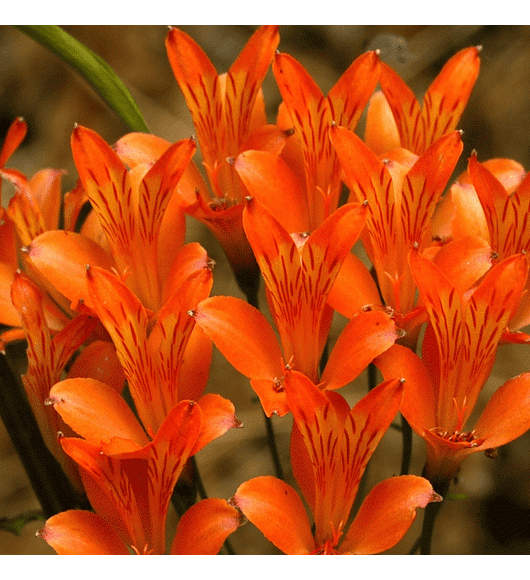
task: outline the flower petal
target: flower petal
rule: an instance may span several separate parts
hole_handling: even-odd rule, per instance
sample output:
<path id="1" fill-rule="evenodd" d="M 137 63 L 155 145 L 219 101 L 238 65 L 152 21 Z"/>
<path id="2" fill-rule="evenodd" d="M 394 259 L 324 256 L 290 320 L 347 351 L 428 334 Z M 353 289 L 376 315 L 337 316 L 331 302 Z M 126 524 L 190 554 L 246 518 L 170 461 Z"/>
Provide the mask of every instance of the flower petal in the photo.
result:
<path id="1" fill-rule="evenodd" d="M 307 214 L 307 197 L 305 186 L 282 158 L 266 151 L 245 151 L 239 155 L 234 164 L 235 168 L 242 180 L 250 195 L 254 197 L 268 209 L 282 224 L 289 233 L 303 232 L 309 230 L 309 218 Z"/>
<path id="2" fill-rule="evenodd" d="M 361 373 L 374 358 L 392 346 L 396 340 L 400 337 L 400 333 L 391 317 L 382 311 L 374 311 L 356 314 L 348 323 L 339 336 L 327 362 L 321 380 L 324 389 L 337 389 L 349 383 Z"/>
<path id="3" fill-rule="evenodd" d="M 89 308 L 94 309 L 94 305 L 88 290 L 86 280 L 86 265 L 98 266 L 110 271 L 113 267 L 114 261 L 100 246 L 88 238 L 80 234 L 59 230 L 45 232 L 34 239 L 28 249 L 27 258 L 48 281 L 60 292 L 70 300 L 72 309 L 75 310 L 80 301 Z"/>
<path id="4" fill-rule="evenodd" d="M 265 536 L 271 542 L 285 554 L 291 555 L 310 554 L 315 548 L 314 542 L 308 518 L 301 499 L 292 487 L 280 480 L 271 476 L 262 476 L 250 480 L 240 485 L 231 502 L 241 510 L 244 514 Z"/>
<path id="5" fill-rule="evenodd" d="M 339 549 L 342 554 L 378 554 L 392 547 L 400 541 L 416 518 L 416 508 L 425 508 L 427 503 L 441 501 L 441 497 L 435 493 L 430 483 L 425 478 L 410 475 L 389 478 L 376 485 L 364 500 Z"/>
<path id="6" fill-rule="evenodd" d="M 113 527 L 100 516 L 92 512 L 80 510 L 70 510 L 58 514 L 48 519 L 43 529 L 36 534 L 44 540 L 60 555 L 129 555 L 127 548 Z"/>
<path id="7" fill-rule="evenodd" d="M 202 500 L 187 510 L 180 519 L 171 550 L 171 555 L 216 555 L 229 535 L 235 531 L 242 523 L 240 512 L 223 499 L 210 498 Z"/>
<path id="8" fill-rule="evenodd" d="M 99 381 L 88 378 L 75 378 L 65 380 L 55 384 L 50 391 L 50 395 L 45 404 L 52 404 L 65 422 L 77 433 L 83 438 L 96 444 L 109 441 L 113 437 L 118 437 L 135 441 L 141 448 L 150 442 L 142 427 L 125 401 L 115 389 Z"/>
<path id="9" fill-rule="evenodd" d="M 477 437 L 485 437 L 485 441 L 480 448 L 495 448 L 505 444 L 515 439 L 530 429 L 530 373 L 524 373 L 509 380 L 495 391 L 475 425 Z"/>

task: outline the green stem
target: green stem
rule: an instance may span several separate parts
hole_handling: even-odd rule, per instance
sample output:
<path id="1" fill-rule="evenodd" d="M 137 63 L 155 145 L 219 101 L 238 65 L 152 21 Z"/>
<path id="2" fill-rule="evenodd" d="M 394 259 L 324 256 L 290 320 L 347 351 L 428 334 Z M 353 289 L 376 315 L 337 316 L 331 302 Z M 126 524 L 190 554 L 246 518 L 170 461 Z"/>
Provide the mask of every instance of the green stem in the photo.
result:
<path id="1" fill-rule="evenodd" d="M 46 518 L 67 510 L 79 508 L 90 509 L 88 502 L 79 495 L 55 458 L 45 444 L 24 391 L 21 387 L 4 353 L 0 357 L 0 412 L 1 418 L 9 434 L 14 447 L 25 469 L 31 484 Z"/>

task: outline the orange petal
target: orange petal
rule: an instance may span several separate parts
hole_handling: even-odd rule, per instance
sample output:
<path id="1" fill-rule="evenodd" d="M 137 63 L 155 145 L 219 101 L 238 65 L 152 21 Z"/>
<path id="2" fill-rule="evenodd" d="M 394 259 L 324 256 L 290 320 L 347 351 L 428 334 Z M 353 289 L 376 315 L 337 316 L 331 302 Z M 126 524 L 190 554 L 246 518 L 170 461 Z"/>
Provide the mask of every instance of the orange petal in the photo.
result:
<path id="1" fill-rule="evenodd" d="M 482 47 L 469 47 L 458 52 L 446 63 L 439 74 L 430 86 L 424 96 L 422 116 L 425 120 L 425 139 L 424 146 L 427 147 L 445 134 L 456 129 L 466 105 L 479 73 L 480 64 L 479 53 Z"/>
<path id="2" fill-rule="evenodd" d="M 270 65 L 279 42 L 278 25 L 262 26 L 253 34 L 240 54 L 227 73 L 226 90 L 226 114 L 238 136 L 235 141 L 240 147 L 244 142 L 251 128 L 252 115 L 261 85 Z"/>
<path id="3" fill-rule="evenodd" d="M 113 527 L 101 517 L 93 512 L 78 510 L 70 510 L 58 514 L 48 519 L 43 529 L 36 534 L 44 540 L 60 555 L 130 555 L 124 543 Z"/>
<path id="4" fill-rule="evenodd" d="M 118 437 L 134 441 L 141 447 L 148 444 L 149 440 L 127 403 L 115 389 L 105 384 L 93 379 L 74 378 L 65 380 L 55 384 L 50 391 L 50 395 L 45 404 L 53 404 L 55 409 L 72 429 L 82 437 L 96 444 L 109 441 L 113 437 Z"/>
<path id="5" fill-rule="evenodd" d="M 431 485 L 425 478 L 409 475 L 386 479 L 375 486 L 364 500 L 339 549 L 342 554 L 378 554 L 396 545 L 406 533 L 416 517 L 416 508 L 425 508 L 428 503 L 442 501 L 441 497 L 435 493 Z"/>
<path id="6" fill-rule="evenodd" d="M 242 426 L 241 422 L 236 418 L 234 405 L 229 400 L 225 399 L 219 395 L 210 393 L 200 398 L 198 402 L 202 411 L 202 421 L 201 430 L 197 439 L 196 444 L 192 452 L 193 455 L 199 451 L 213 440 L 221 436 L 230 429 Z"/>
<path id="7" fill-rule="evenodd" d="M 391 347 L 401 335 L 392 318 L 386 313 L 379 311 L 373 311 L 357 314 L 351 319 L 341 333 L 334 347 L 326 364 L 321 380 L 324 389 L 337 389 L 347 384 L 356 378 L 368 365 L 375 357 Z"/>
<path id="8" fill-rule="evenodd" d="M 51 169 L 46 169 L 36 173 L 30 180 L 30 185 L 34 193 L 35 200 L 41 211 L 44 224 L 47 229 L 57 229 L 59 225 L 60 212 L 62 200 L 61 179 L 66 172 L 61 170 Z"/>
<path id="9" fill-rule="evenodd" d="M 235 531 L 242 523 L 239 511 L 224 500 L 215 498 L 209 498 L 199 502 L 187 510 L 180 519 L 171 550 L 171 555 L 216 555 L 229 535 Z"/>
<path id="10" fill-rule="evenodd" d="M 337 276 L 328 296 L 328 302 L 334 309 L 347 318 L 351 318 L 366 306 L 382 306 L 381 300 L 377 286 L 370 272 L 364 262 L 354 254 L 350 253 L 346 257 Z"/>
<path id="11" fill-rule="evenodd" d="M 366 119 L 366 125 L 364 139 L 367 146 L 378 156 L 400 147 L 400 139 L 396 124 L 387 100 L 382 91 L 376 91 L 370 99 Z"/>
<path id="12" fill-rule="evenodd" d="M 13 305 L 11 297 L 11 286 L 17 269 L 8 264 L 0 262 L 0 324 L 15 327 L 20 326 L 20 316 L 17 310 Z"/>
<path id="13" fill-rule="evenodd" d="M 80 234 L 59 230 L 45 232 L 33 240 L 28 249 L 27 258 L 50 283 L 60 292 L 70 300 L 72 309 L 76 309 L 79 302 L 83 303 L 89 308 L 94 309 L 94 305 L 86 285 L 86 266 L 91 265 L 100 267 L 110 271 L 115 263 L 110 256 L 96 243 Z"/>
<path id="14" fill-rule="evenodd" d="M 110 342 L 101 340 L 97 340 L 85 346 L 68 371 L 68 378 L 92 378 L 111 386 L 116 392 L 120 393 L 123 389 L 126 379 L 121 365 L 117 357 L 115 346 Z"/>
<path id="15" fill-rule="evenodd" d="M 64 450 L 79 464 L 88 497 L 94 510 L 113 525 L 127 544 L 140 552 L 149 551 L 158 554 L 165 554 L 165 523 L 172 491 L 193 448 L 200 430 L 202 413 L 199 405 L 188 401 L 184 401 L 171 410 L 153 441 L 143 448 L 114 455 L 102 452 L 101 447 L 81 439 L 64 437 L 60 440 Z"/>
<path id="16" fill-rule="evenodd" d="M 209 379 L 213 348 L 212 340 L 205 333 L 199 325 L 195 325 L 189 337 L 188 341 L 179 372 L 178 385 L 179 396 L 181 399 L 198 400 L 203 393 L 207 385 Z"/>
<path id="17" fill-rule="evenodd" d="M 330 105 L 332 118 L 338 125 L 344 126 L 353 131 L 356 127 L 362 113 L 379 80 L 379 70 L 380 60 L 376 51 L 369 51 L 355 59 L 328 94 L 328 101 Z"/>
<path id="18" fill-rule="evenodd" d="M 486 437 L 481 449 L 495 448 L 514 440 L 530 429 L 530 373 L 523 373 L 505 383 L 495 391 L 478 420 L 475 426 L 477 437 Z"/>
<path id="19" fill-rule="evenodd" d="M 280 480 L 270 476 L 262 476 L 250 480 L 240 485 L 232 501 L 244 514 L 265 536 L 271 542 L 284 553 L 290 555 L 309 554 L 316 548 L 311 531 L 310 524 L 301 499 L 292 487 Z"/>
<path id="20" fill-rule="evenodd" d="M 391 348 L 375 359 L 374 363 L 382 373 L 385 380 L 396 378 L 404 378 L 404 396 L 400 410 L 414 430 L 421 436 L 424 429 L 436 426 L 436 403 L 435 396 L 429 375 L 420 358 L 409 348 L 399 345 L 393 345 Z"/>
<path id="21" fill-rule="evenodd" d="M 434 210 L 455 167 L 463 148 L 461 134 L 457 130 L 439 139 L 422 154 L 405 177 L 403 181 L 403 189 L 402 218 L 404 225 L 404 242 L 409 248 L 415 243 L 422 243 L 429 226 Z"/>
<path id="22" fill-rule="evenodd" d="M 282 374 L 282 354 L 276 337 L 269 323 L 261 312 L 242 300 L 233 297 L 217 296 L 202 301 L 193 312 L 193 316 L 196 322 L 212 340 L 227 359 L 236 369 L 248 378 L 265 378 L 273 380 Z"/>
<path id="23" fill-rule="evenodd" d="M 445 244 L 435 256 L 433 261 L 445 274 L 461 296 L 478 281 L 491 267 L 494 255 L 489 245 L 484 239 L 476 237 L 466 237 Z"/>
<path id="24" fill-rule="evenodd" d="M 143 163 L 153 163 L 159 159 L 171 145 L 170 142 L 157 136 L 150 134 L 133 132 L 125 135 L 116 142 L 114 149 L 122 161 L 131 168 Z"/>
<path id="25" fill-rule="evenodd" d="M 245 151 L 236 158 L 234 166 L 250 195 L 254 197 L 268 209 L 282 224 L 288 233 L 303 232 L 309 230 L 309 219 L 307 213 L 307 197 L 305 186 L 282 158 L 264 151 Z"/>
<path id="26" fill-rule="evenodd" d="M 389 66 L 381 61 L 379 82 L 392 112 L 400 138 L 401 147 L 409 150 L 417 154 L 421 154 L 424 148 L 421 115 L 421 108 L 414 94 L 397 73 Z"/>
<path id="27" fill-rule="evenodd" d="M 27 132 L 27 125 L 23 117 L 17 117 L 11 124 L 6 135 L 2 149 L 0 153 L 0 168 L 3 168 L 9 158 L 19 146 L 25 137 Z"/>

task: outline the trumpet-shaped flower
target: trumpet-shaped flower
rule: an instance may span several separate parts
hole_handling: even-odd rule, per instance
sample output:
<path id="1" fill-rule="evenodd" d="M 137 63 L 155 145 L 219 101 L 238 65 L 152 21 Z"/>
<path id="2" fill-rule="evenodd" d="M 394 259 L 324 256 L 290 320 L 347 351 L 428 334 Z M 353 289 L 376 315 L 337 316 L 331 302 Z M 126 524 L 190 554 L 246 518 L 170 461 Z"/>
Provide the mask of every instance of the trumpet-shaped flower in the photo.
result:
<path id="1" fill-rule="evenodd" d="M 291 166 L 304 183 L 309 223 L 307 229 L 312 232 L 338 207 L 341 188 L 340 162 L 329 140 L 329 126 L 334 122 L 353 131 L 378 81 L 380 64 L 378 55 L 374 50 L 360 56 L 354 61 L 326 97 L 309 74 L 298 61 L 288 54 L 277 53 L 273 63 L 273 70 L 283 101 L 278 122 L 283 129 L 294 128 L 294 135 L 299 151 L 290 153 L 288 158 Z M 294 145 L 292 139 L 285 147 L 293 149 Z"/>
<path id="2" fill-rule="evenodd" d="M 370 104 L 367 117 L 367 129 L 365 140 L 368 146 L 377 154 L 383 154 L 397 147 L 402 147 L 420 156 L 441 137 L 454 131 L 457 127 L 479 73 L 480 63 L 479 55 L 481 46 L 464 49 L 455 54 L 444 66 L 423 97 L 423 102 L 421 106 L 412 91 L 395 71 L 385 63 L 381 63 L 379 80 L 384 98 L 378 93 Z M 392 112 L 394 123 L 389 123 L 388 108 Z"/>
<path id="3" fill-rule="evenodd" d="M 342 127 L 332 126 L 330 133 L 332 142 L 336 149 L 344 170 L 346 183 L 350 189 L 350 201 L 367 202 L 369 213 L 365 232 L 362 241 L 375 270 L 384 304 L 394 310 L 399 319 L 400 325 L 408 331 L 413 341 L 416 335 L 412 321 L 415 317 L 416 297 L 416 286 L 406 258 L 411 248 L 417 247 L 422 251 L 432 245 L 431 222 L 433 213 L 462 150 L 461 133 L 453 132 L 439 139 L 419 157 L 403 149 L 396 150 L 390 159 L 381 160 L 353 133 Z M 482 259 L 472 262 L 477 269 L 477 278 L 484 274 L 490 264 L 483 257 L 484 252 L 491 253 L 489 249 L 472 242 L 465 252 L 465 256 L 478 254 Z M 348 316 L 350 306 L 346 301 L 342 306 L 337 303 L 337 309 Z"/>
<path id="4" fill-rule="evenodd" d="M 10 289 L 16 272 L 21 266 L 24 271 L 43 291 L 43 304 L 47 325 L 54 332 L 60 331 L 74 314 L 69 311 L 68 303 L 28 261 L 25 254 L 21 249 L 30 244 L 33 239 L 46 230 L 58 228 L 61 205 L 61 178 L 64 172 L 56 169 L 44 169 L 28 179 L 16 169 L 6 169 L 5 164 L 23 140 L 27 131 L 27 123 L 21 118 L 17 118 L 10 126 L 0 153 L 0 176 L 13 183 L 16 192 L 11 198 L 6 209 L 0 207 L 0 238 L 1 242 L 0 263 L 0 322 L 12 328 L 2 333 L 0 339 L 1 345 L 26 337 L 20 326 L 19 315 L 11 300 Z"/>
<path id="5" fill-rule="evenodd" d="M 182 399 L 199 399 L 207 383 L 211 356 L 211 343 L 187 314 L 190 309 L 209 295 L 212 283 L 212 275 L 207 254 L 198 244 L 188 244 L 179 253 L 179 276 L 173 280 L 172 291 L 162 309 L 157 313 L 156 320 L 150 321 L 149 313 L 132 291 L 113 274 L 101 268 L 92 267 L 87 270 L 88 291 L 97 314 L 113 341 L 139 415 L 149 433 L 156 433 L 173 407 Z"/>
<path id="6" fill-rule="evenodd" d="M 342 396 L 333 392 L 323 392 L 302 374 L 290 370 L 285 377 L 286 394 L 295 424 L 293 438 L 298 437 L 297 452 L 307 455 L 302 469 L 295 470 L 295 476 L 313 516 L 314 524 L 313 528 L 299 496 L 291 486 L 273 477 L 258 477 L 241 485 L 230 503 L 238 507 L 249 520 L 257 526 L 270 541 L 286 554 L 369 554 L 382 552 L 394 546 L 404 535 L 416 517 L 416 509 L 440 498 L 425 479 L 414 476 L 404 476 L 387 479 L 375 486 L 365 500 L 349 528 L 347 524 L 363 472 L 376 447 L 398 411 L 403 394 L 403 384 L 399 379 L 387 381 L 374 389 L 351 409 Z"/>
<path id="7" fill-rule="evenodd" d="M 261 87 L 279 41 L 278 26 L 263 26 L 256 31 L 227 73 L 218 75 L 213 65 L 201 48 L 185 33 L 175 28 L 171 28 L 167 37 L 166 46 L 170 63 L 176 79 L 182 91 L 193 120 L 211 193 L 196 167 L 192 163 L 187 174 L 187 180 L 178 188 L 185 201 L 187 212 L 208 226 L 220 242 L 231 264 L 240 287 L 247 293 L 254 292 L 257 281 L 257 268 L 243 231 L 241 217 L 246 190 L 229 160 L 235 158 L 243 151 L 249 149 L 265 149 L 280 152 L 286 137 L 278 128 L 267 125 Z"/>
<path id="8" fill-rule="evenodd" d="M 405 394 L 401 411 L 411 426 L 427 443 L 428 454 L 425 474 L 431 481 L 442 487 L 447 485 L 465 458 L 472 453 L 491 449 L 515 439 L 530 427 L 530 374 L 526 373 L 509 381 L 496 391 L 473 428 L 467 424 L 494 363 L 498 343 L 509 320 L 520 301 L 528 270 L 527 258 L 521 253 L 504 260 L 493 267 L 476 287 L 469 290 L 455 288 L 439 267 L 414 249 L 410 254 L 411 268 L 430 321 L 423 342 L 421 359 L 409 349 L 396 344 L 373 362 L 382 370 L 385 378 L 404 376 L 406 380 Z"/>
<path id="9" fill-rule="evenodd" d="M 263 273 L 271 312 L 280 337 L 281 348 L 270 324 L 259 311 L 237 298 L 217 296 L 205 300 L 190 312 L 198 325 L 206 332 L 232 365 L 251 380 L 251 384 L 261 400 L 265 413 L 270 416 L 274 412 L 282 416 L 288 412 L 283 383 L 284 369 L 286 364 L 305 374 L 316 383 L 322 380 L 326 388 L 336 389 L 348 383 L 358 375 L 378 352 L 383 352 L 395 341 L 399 334 L 390 316 L 384 312 L 362 313 L 352 318 L 336 345 L 323 374 L 319 376 L 319 363 L 328 334 L 333 312 L 327 303 L 327 298 L 341 265 L 363 227 L 367 210 L 365 206 L 353 203 L 341 207 L 309 236 L 291 236 L 273 216 L 256 200 L 250 199 L 244 214 L 245 229 Z"/>
<path id="10" fill-rule="evenodd" d="M 239 424 L 234 415 L 233 405 L 216 395 L 212 395 L 227 408 L 222 420 L 217 416 L 213 417 L 198 404 L 189 400 L 182 401 L 171 409 L 157 433 L 151 440 L 126 403 L 114 389 L 93 379 L 69 379 L 54 386 L 47 401 L 81 437 L 61 437 L 59 441 L 66 453 L 78 464 L 87 495 L 96 514 L 75 510 L 62 513 L 49 519 L 39 535 L 61 554 L 124 554 L 130 551 L 140 554 L 164 554 L 166 550 L 166 519 L 172 492 L 186 461 L 213 439 Z M 230 514 L 222 513 L 226 526 L 211 527 L 214 537 L 204 538 L 202 545 L 216 553 L 229 533 L 240 524 L 235 510 Z M 201 537 L 200 519 L 194 518 L 187 526 L 189 544 Z"/>

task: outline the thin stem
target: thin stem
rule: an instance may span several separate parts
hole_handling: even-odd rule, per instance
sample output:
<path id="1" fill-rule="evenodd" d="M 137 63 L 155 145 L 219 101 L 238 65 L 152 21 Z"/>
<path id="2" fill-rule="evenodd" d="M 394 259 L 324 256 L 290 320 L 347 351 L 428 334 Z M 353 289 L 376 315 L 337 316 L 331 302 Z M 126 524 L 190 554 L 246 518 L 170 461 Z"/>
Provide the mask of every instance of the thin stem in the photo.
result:
<path id="1" fill-rule="evenodd" d="M 401 416 L 401 421 L 402 443 L 402 456 L 401 475 L 408 475 L 410 468 L 411 459 L 412 453 L 412 429 L 407 421 L 404 416 Z"/>
<path id="2" fill-rule="evenodd" d="M 420 555 L 431 555 L 431 547 L 435 522 L 438 513 L 444 502 L 432 502 L 427 505 L 425 509 L 422 531 L 420 539 Z M 435 492 L 444 497 L 449 487 L 450 481 L 444 481 L 442 482 L 436 482 L 432 484 Z"/>
<path id="3" fill-rule="evenodd" d="M 264 412 L 263 415 L 265 419 L 267 434 L 267 440 L 273 463 L 275 472 L 277 478 L 284 480 L 284 476 L 283 469 L 280 459 L 273 426 L 271 417 L 268 417 Z"/>
<path id="4" fill-rule="evenodd" d="M 208 495 L 204 486 L 196 460 L 194 455 L 191 460 L 194 468 L 194 481 L 196 489 L 200 498 L 203 499 L 207 499 Z"/>
<path id="5" fill-rule="evenodd" d="M 373 363 L 369 363 L 368 368 L 367 366 L 368 384 L 368 390 L 369 392 L 374 389 L 377 385 L 377 373 L 378 369 L 377 368 Z"/>
<path id="6" fill-rule="evenodd" d="M 66 510 L 78 508 L 90 509 L 87 500 L 77 493 L 56 459 L 46 446 L 26 396 L 4 353 L 0 353 L 0 416 L 9 434 L 14 447 L 23 464 L 32 486 L 46 518 Z"/>

